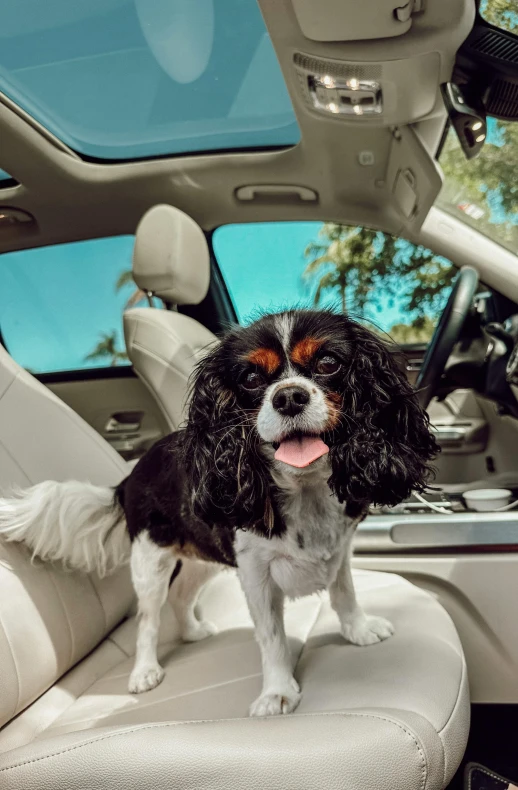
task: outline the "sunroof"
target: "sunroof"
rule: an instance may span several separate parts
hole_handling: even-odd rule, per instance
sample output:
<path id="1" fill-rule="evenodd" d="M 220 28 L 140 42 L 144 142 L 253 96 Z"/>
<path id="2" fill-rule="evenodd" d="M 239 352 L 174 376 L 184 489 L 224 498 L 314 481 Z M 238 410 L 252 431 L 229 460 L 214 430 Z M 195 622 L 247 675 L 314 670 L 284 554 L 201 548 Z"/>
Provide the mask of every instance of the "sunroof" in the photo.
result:
<path id="1" fill-rule="evenodd" d="M 482 17 L 487 21 L 499 28 L 518 34 L 518 6 L 515 0 L 481 0 L 479 10 Z"/>
<path id="2" fill-rule="evenodd" d="M 7 180 L 11 180 L 11 176 L 5 171 L 1 169 L 0 170 L 0 182 Z"/>
<path id="3" fill-rule="evenodd" d="M 87 0 L 53 0 L 52 4 L 37 0 L 8 3 L 2 11 L 0 30 L 0 89 L 69 146 L 87 157 L 105 159 L 129 159 L 181 153 L 291 145 L 299 141 L 300 133 L 282 74 L 256 0 Z"/>

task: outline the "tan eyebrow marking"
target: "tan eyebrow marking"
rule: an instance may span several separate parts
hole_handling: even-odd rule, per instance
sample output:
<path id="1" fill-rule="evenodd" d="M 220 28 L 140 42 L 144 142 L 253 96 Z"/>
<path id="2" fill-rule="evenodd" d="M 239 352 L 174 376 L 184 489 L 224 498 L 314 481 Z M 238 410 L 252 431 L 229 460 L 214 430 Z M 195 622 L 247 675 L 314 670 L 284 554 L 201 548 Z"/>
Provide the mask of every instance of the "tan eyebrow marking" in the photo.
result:
<path id="1" fill-rule="evenodd" d="M 292 351 L 290 356 L 292 361 L 297 364 L 303 366 L 307 365 L 323 343 L 324 339 L 318 339 L 310 337 L 307 337 L 297 342 Z"/>
<path id="2" fill-rule="evenodd" d="M 279 354 L 274 350 L 266 348 L 259 348 L 247 355 L 247 360 L 251 363 L 263 368 L 269 375 L 273 374 L 281 365 L 281 360 Z"/>

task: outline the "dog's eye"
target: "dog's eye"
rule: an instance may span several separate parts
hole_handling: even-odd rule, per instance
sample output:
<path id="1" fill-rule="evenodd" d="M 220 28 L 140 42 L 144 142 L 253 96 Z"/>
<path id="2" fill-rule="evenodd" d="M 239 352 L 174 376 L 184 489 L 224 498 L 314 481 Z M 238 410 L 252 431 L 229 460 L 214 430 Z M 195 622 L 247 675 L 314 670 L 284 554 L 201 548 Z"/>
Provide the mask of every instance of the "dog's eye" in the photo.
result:
<path id="1" fill-rule="evenodd" d="M 262 375 L 256 371 L 251 371 L 246 374 L 241 380 L 241 384 L 245 389 L 250 390 L 254 390 L 260 388 L 264 383 L 264 379 Z"/>
<path id="2" fill-rule="evenodd" d="M 337 372 L 340 369 L 341 365 L 339 361 L 335 356 L 327 355 L 320 358 L 317 362 L 315 367 L 315 371 L 319 374 L 324 375 L 330 375 Z"/>

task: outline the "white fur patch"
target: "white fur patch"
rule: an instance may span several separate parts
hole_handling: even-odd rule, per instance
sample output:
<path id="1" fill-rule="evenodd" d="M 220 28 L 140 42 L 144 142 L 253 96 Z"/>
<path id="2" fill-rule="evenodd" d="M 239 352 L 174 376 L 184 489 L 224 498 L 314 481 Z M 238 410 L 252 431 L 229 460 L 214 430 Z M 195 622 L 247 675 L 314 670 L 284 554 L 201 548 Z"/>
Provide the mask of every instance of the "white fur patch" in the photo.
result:
<path id="1" fill-rule="evenodd" d="M 158 663 L 157 653 L 158 637 L 160 622 L 160 613 L 167 596 L 171 576 L 177 559 L 170 549 L 157 546 L 150 538 L 147 532 L 142 532 L 133 541 L 131 555 L 131 576 L 138 603 L 138 625 L 135 664 L 129 680 L 129 691 L 134 694 L 150 690 L 160 683 L 165 673 Z"/>
<path id="2" fill-rule="evenodd" d="M 294 317 L 286 312 L 285 313 L 281 313 L 274 316 L 274 321 L 276 332 L 285 352 L 288 353 L 288 351 L 294 324 Z"/>
<path id="3" fill-rule="evenodd" d="M 260 696 L 250 707 L 250 716 L 267 716 L 293 712 L 300 700 L 300 689 L 294 677 L 283 622 L 283 604 L 285 596 L 300 597 L 328 588 L 332 604 L 338 616 L 344 638 L 359 645 L 369 645 L 386 638 L 394 632 L 391 624 L 383 618 L 367 616 L 356 601 L 350 565 L 351 543 L 356 523 L 344 514 L 344 506 L 339 504 L 327 485 L 330 472 L 327 458 L 322 463 L 294 473 L 280 465 L 273 470 L 273 478 L 282 495 L 282 511 L 287 531 L 280 537 L 267 538 L 250 531 L 237 531 L 235 545 L 239 576 L 254 624 L 263 664 L 263 688 Z"/>
<path id="4" fill-rule="evenodd" d="M 264 395 L 263 402 L 257 417 L 257 429 L 260 436 L 265 442 L 275 442 L 294 432 L 313 434 L 321 434 L 325 429 L 329 420 L 329 408 L 322 390 L 313 382 L 302 376 L 294 375 L 282 379 L 269 386 Z M 309 395 L 309 402 L 300 414 L 291 417 L 280 414 L 273 406 L 273 399 L 279 388 L 288 386 L 297 386 L 306 390 Z"/>
<path id="5" fill-rule="evenodd" d="M 61 482 L 47 481 L 21 491 L 14 491 L 12 498 L 0 498 L 0 537 L 7 541 L 24 542 L 31 550 L 33 555 L 48 561 L 59 561 L 71 568 L 87 572 L 97 572 L 101 577 L 112 572 L 128 562 L 130 551 L 130 543 L 123 512 L 114 501 L 114 493 L 111 489 L 75 481 Z"/>
<path id="6" fill-rule="evenodd" d="M 150 690 L 158 685 L 164 677 L 164 671 L 158 662 L 157 651 L 161 610 L 167 598 L 170 580 L 178 558 L 173 549 L 169 547 L 160 547 L 152 541 L 147 532 L 142 532 L 133 541 L 131 555 L 131 576 L 138 603 L 138 622 L 135 664 L 129 680 L 129 691 L 134 694 Z M 179 623 L 182 638 L 186 641 L 198 641 L 215 633 L 216 629 L 212 624 L 198 619 L 196 609 L 197 600 L 202 587 L 220 568 L 216 565 L 195 560 L 182 559 L 182 567 L 178 576 L 173 582 L 171 594 L 171 602 Z"/>

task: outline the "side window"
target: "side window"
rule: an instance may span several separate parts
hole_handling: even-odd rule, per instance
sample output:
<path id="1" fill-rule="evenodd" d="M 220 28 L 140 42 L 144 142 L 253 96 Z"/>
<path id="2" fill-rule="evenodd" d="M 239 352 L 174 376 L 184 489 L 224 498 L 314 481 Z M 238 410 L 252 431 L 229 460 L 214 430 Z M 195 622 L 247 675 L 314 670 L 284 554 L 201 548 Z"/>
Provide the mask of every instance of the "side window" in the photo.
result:
<path id="1" fill-rule="evenodd" d="M 141 295 L 136 289 L 131 277 L 131 258 L 134 239 L 132 235 L 70 243 L 8 253 L 0 255 L 0 329 L 6 348 L 19 364 L 36 374 L 129 364 L 125 352 L 122 324 L 122 314 L 125 308 L 139 302 Z"/>
<path id="2" fill-rule="evenodd" d="M 423 247 L 378 231 L 332 223 L 302 222 L 280 222 L 221 226 L 213 235 L 214 252 L 239 320 L 245 323 L 261 310 L 277 310 L 282 308 L 320 306 L 343 312 L 390 336 L 399 344 L 425 344 L 429 341 L 449 294 L 457 269 L 446 259 Z"/>

